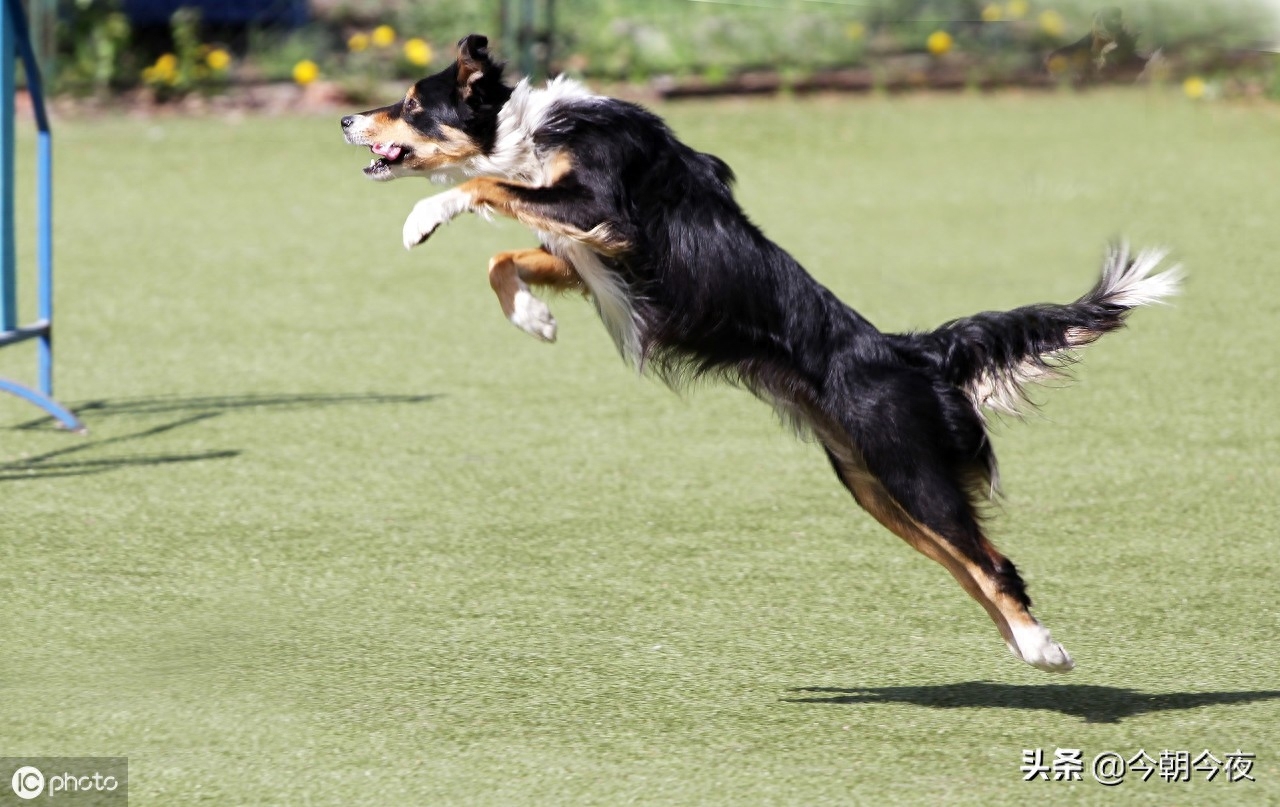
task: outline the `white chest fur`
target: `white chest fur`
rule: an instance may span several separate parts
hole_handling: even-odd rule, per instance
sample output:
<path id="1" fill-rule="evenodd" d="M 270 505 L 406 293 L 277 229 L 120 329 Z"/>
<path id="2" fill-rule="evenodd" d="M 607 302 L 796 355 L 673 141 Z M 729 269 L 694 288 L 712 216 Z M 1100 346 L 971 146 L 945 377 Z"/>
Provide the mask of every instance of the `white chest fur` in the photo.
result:
<path id="1" fill-rule="evenodd" d="M 571 263 L 588 288 L 603 324 L 625 359 L 636 365 L 640 361 L 640 345 L 638 323 L 629 291 L 623 281 L 603 263 L 598 254 L 581 241 L 555 234 L 539 233 L 540 239 L 549 251 Z"/>
<path id="2" fill-rule="evenodd" d="M 473 159 L 466 173 L 501 177 L 538 186 L 549 184 L 553 175 L 551 160 L 556 155 L 540 154 L 535 145 L 537 132 L 552 111 L 563 105 L 588 104 L 601 99 L 581 84 L 571 79 L 560 77 L 548 83 L 544 89 L 534 89 L 526 79 L 518 84 L 500 114 L 494 148 L 488 156 Z M 548 250 L 572 264 L 589 290 L 605 327 L 625 358 L 638 364 L 640 349 L 638 324 L 629 291 L 624 282 L 602 262 L 600 256 L 583 242 L 562 235 L 539 232 L 539 237 Z"/>

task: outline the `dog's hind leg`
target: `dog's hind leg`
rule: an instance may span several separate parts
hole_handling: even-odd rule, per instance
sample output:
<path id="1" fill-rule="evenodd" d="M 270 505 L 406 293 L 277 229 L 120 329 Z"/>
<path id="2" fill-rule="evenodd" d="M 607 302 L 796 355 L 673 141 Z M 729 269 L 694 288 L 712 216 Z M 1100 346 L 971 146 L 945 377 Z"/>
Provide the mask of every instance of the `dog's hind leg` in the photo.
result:
<path id="1" fill-rule="evenodd" d="M 1030 601 L 1015 566 L 992 545 L 982 531 L 966 490 L 925 443 L 868 440 L 858 447 L 844 435 L 826 434 L 822 438 L 836 473 L 860 505 L 887 528 L 917 550 L 946 568 L 972 598 L 984 607 L 1014 655 L 1041 670 L 1066 672 L 1074 666 L 1069 655 L 1029 611 Z M 909 430 L 913 424 L 899 420 L 895 427 Z"/>
<path id="2" fill-rule="evenodd" d="M 546 286 L 564 290 L 583 287 L 582 280 L 569 262 L 541 248 L 499 252 L 489 261 L 489 280 L 505 315 L 517 327 L 545 341 L 554 342 L 556 334 L 556 322 L 546 304 L 531 294 L 530 285 Z"/>
<path id="3" fill-rule="evenodd" d="M 829 448 L 828 453 L 839 476 L 859 504 L 883 525 L 921 553 L 945 567 L 970 596 L 983 606 L 1015 656 L 1042 670 L 1060 672 L 1069 671 L 1074 665 L 1068 653 L 1031 614 L 1021 580 L 1012 563 L 995 549 L 975 525 L 969 528 L 966 541 L 958 541 L 947 537 L 918 520 L 885 487 L 880 480 L 856 463 L 848 463 Z"/>

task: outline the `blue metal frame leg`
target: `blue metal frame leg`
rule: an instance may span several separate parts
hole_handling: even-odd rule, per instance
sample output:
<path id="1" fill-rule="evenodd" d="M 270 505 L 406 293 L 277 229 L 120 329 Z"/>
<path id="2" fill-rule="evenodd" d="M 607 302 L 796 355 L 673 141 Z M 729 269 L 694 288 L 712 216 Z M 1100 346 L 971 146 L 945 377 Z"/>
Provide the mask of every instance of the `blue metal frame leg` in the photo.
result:
<path id="1" fill-rule="evenodd" d="M 62 427 L 69 431 L 79 434 L 87 434 L 87 429 L 79 419 L 70 411 L 49 397 L 35 390 L 15 382 L 0 377 L 0 392 L 8 392 L 39 407 L 55 418 Z"/>
<path id="2" fill-rule="evenodd" d="M 66 429 L 82 434 L 87 431 L 82 422 L 52 398 L 52 331 L 53 309 L 52 234 L 52 143 L 40 72 L 31 43 L 26 18 L 20 0 L 0 0 L 0 168 L 0 347 L 33 338 L 38 340 L 38 390 L 0 378 L 0 392 L 7 392 L 34 404 L 50 414 Z M 14 244 L 14 76 L 17 58 L 22 59 L 36 120 L 38 142 L 37 163 L 37 265 L 38 322 L 31 326 L 18 327 L 16 298 L 16 264 Z"/>

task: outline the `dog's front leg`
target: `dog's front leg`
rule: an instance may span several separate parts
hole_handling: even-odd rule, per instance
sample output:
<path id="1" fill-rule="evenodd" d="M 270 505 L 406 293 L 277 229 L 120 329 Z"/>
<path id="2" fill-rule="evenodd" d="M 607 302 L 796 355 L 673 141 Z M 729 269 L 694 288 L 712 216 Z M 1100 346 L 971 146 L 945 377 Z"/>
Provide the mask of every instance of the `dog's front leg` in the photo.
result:
<path id="1" fill-rule="evenodd" d="M 536 186 L 484 177 L 468 180 L 455 188 L 418 202 L 405 223 L 402 236 L 407 249 L 422 243 L 440 226 L 464 212 L 481 211 L 513 218 L 535 230 L 564 236 L 585 243 L 594 250 L 605 255 L 618 254 L 627 248 L 626 240 L 618 235 L 610 225 L 610 214 L 581 185 L 571 184 L 562 176 L 554 185 Z"/>
<path id="2" fill-rule="evenodd" d="M 546 304 L 532 295 L 529 284 L 552 288 L 561 291 L 583 288 L 582 280 L 570 263 L 544 249 L 525 249 L 498 253 L 489 262 L 489 280 L 505 315 L 516 327 L 547 342 L 555 342 L 556 322 Z"/>
<path id="3" fill-rule="evenodd" d="M 424 242 L 442 225 L 447 223 L 459 215 L 472 209 L 472 196 L 459 188 L 455 188 L 424 199 L 416 204 L 403 225 L 402 235 L 405 248 L 410 249 Z"/>

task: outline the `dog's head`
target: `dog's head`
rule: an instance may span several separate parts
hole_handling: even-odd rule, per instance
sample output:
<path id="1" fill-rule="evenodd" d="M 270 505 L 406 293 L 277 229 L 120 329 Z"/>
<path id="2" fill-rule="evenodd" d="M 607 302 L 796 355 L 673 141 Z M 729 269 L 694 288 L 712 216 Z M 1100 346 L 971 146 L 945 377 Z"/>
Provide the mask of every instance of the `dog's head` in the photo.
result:
<path id="1" fill-rule="evenodd" d="M 461 39 L 456 63 L 413 84 L 403 99 L 391 105 L 342 118 L 341 124 L 348 143 L 370 147 L 375 159 L 363 171 L 370 178 L 380 181 L 415 175 L 427 177 L 444 173 L 490 151 L 496 134 L 498 113 L 512 93 L 502 80 L 503 64 L 490 59 L 487 37 L 473 34 Z"/>

